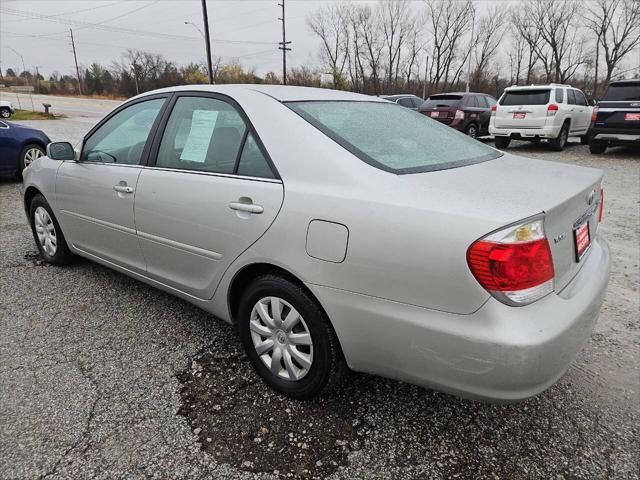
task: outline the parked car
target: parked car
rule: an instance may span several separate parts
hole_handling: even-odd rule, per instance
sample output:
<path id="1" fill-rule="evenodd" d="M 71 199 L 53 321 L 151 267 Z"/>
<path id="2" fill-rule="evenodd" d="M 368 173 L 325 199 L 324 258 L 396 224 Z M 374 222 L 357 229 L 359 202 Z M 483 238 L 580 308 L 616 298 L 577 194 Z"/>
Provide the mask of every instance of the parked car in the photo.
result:
<path id="1" fill-rule="evenodd" d="M 429 96 L 419 109 L 421 113 L 464 133 L 473 138 L 488 135 L 488 129 L 492 106 L 496 103 L 495 99 L 489 95 L 477 93 L 444 93 Z"/>
<path id="2" fill-rule="evenodd" d="M 589 146 L 591 153 L 598 154 L 604 153 L 607 147 L 617 145 L 633 145 L 640 146 L 640 80 L 623 80 L 613 82 L 609 85 L 602 99 L 593 110 L 589 132 Z"/>
<path id="3" fill-rule="evenodd" d="M 512 139 L 535 141 L 546 140 L 553 150 L 560 151 L 564 149 L 570 136 L 579 136 L 583 144 L 587 143 L 587 135 L 592 111 L 583 92 L 568 85 L 550 84 L 549 85 L 513 86 L 506 89 L 492 110 L 489 132 L 495 136 L 495 144 L 497 148 L 507 148 Z"/>
<path id="4" fill-rule="evenodd" d="M 423 99 L 414 95 L 408 94 L 399 94 L 395 95 L 384 95 L 380 97 L 384 99 L 398 104 L 402 106 L 413 110 L 417 110 L 424 101 Z"/>
<path id="5" fill-rule="evenodd" d="M 13 107 L 11 102 L 0 100 L 0 118 L 7 119 L 5 118 L 10 118 L 14 111 Z"/>
<path id="6" fill-rule="evenodd" d="M 0 175 L 5 176 L 9 175 L 21 178 L 22 171 L 35 160 L 45 154 L 45 150 L 47 145 L 50 141 L 46 134 L 42 131 L 14 123 L 5 121 L 0 121 Z"/>
<path id="7" fill-rule="evenodd" d="M 313 397 L 333 386 L 348 367 L 480 399 L 517 400 L 537 394 L 556 382 L 591 334 L 606 290 L 611 262 L 607 244 L 598 233 L 602 210 L 602 170 L 510 156 L 388 101 L 347 92 L 289 86 L 195 85 L 152 91 L 129 100 L 106 117 L 86 135 L 77 154 L 69 143 L 50 143 L 47 154 L 27 169 L 23 189 L 24 204 L 38 249 L 46 263 L 65 266 L 76 253 L 178 296 L 229 322 L 235 322 L 249 361 L 268 385 L 298 400 Z"/>

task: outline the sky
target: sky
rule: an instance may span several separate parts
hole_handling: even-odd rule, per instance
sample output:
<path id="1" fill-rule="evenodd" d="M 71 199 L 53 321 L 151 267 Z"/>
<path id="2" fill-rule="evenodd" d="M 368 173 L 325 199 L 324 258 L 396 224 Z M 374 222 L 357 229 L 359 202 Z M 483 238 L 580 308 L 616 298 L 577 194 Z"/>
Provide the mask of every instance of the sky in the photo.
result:
<path id="1" fill-rule="evenodd" d="M 73 28 L 79 64 L 87 66 L 94 61 L 108 66 L 114 60 L 119 60 L 126 48 L 135 48 L 162 54 L 180 64 L 205 61 L 204 41 L 196 28 L 184 22 L 192 22 L 203 31 L 201 0 L 0 0 L 0 68 L 22 71 L 22 57 L 27 70 L 35 71 L 36 65 L 41 74 L 47 76 L 54 71 L 72 74 L 75 68 L 69 35 L 69 27 Z M 280 8 L 277 0 L 239 0 L 233 1 L 207 0 L 210 27 L 212 36 L 212 54 L 222 56 L 225 62 L 237 57 L 245 67 L 254 67 L 258 74 L 281 70 L 281 53 L 276 47 L 281 38 Z M 293 42 L 288 57 L 288 65 L 317 64 L 319 44 L 306 26 L 306 16 L 325 2 L 298 0 L 286 0 L 287 38 Z"/>

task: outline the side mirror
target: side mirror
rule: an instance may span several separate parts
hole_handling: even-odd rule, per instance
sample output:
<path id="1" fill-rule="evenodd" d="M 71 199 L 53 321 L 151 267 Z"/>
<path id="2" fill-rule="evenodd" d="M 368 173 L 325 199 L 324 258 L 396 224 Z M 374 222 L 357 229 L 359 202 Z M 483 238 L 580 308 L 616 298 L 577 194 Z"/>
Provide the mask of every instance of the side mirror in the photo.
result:
<path id="1" fill-rule="evenodd" d="M 68 142 L 52 142 L 47 145 L 46 151 L 47 155 L 50 159 L 63 161 L 70 160 L 72 161 L 76 159 L 76 154 L 72 145 Z"/>
<path id="2" fill-rule="evenodd" d="M 591 98 L 591 106 L 596 106 L 598 102 L 594 97 L 592 100 Z"/>

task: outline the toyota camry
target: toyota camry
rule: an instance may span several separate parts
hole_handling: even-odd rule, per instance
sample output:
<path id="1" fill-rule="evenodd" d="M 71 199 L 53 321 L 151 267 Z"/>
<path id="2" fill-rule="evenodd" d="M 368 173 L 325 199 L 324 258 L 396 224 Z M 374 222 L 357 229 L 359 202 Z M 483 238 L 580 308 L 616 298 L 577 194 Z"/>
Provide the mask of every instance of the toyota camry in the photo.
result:
<path id="1" fill-rule="evenodd" d="M 175 87 L 146 93 L 124 103 L 89 131 L 76 149 L 64 142 L 48 144 L 47 156 L 37 159 L 25 170 L 23 201 L 37 247 L 46 263 L 63 266 L 80 255 L 180 297 L 236 325 L 249 361 L 268 385 L 292 398 L 308 399 L 331 389 L 347 369 L 376 374 L 472 398 L 497 401 L 521 400 L 544 391 L 561 377 L 591 334 L 607 287 L 611 259 L 606 241 L 598 234 L 603 210 L 602 170 L 518 157 L 499 151 L 420 114 L 383 99 L 333 90 L 280 86 L 228 85 Z"/>

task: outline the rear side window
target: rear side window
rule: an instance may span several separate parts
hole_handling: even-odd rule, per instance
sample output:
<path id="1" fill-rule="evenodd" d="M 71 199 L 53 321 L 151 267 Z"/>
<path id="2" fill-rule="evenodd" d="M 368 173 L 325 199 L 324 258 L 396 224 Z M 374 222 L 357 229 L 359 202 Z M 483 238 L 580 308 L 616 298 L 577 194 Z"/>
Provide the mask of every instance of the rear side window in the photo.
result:
<path id="1" fill-rule="evenodd" d="M 523 105 L 545 105 L 549 103 L 550 95 L 550 89 L 543 90 L 541 89 L 536 89 L 534 90 L 514 90 L 506 92 L 500 102 L 500 104 L 504 106 Z"/>
<path id="2" fill-rule="evenodd" d="M 413 104 L 414 108 L 418 108 L 422 105 L 423 101 L 421 98 L 416 97 L 412 97 Z"/>
<path id="3" fill-rule="evenodd" d="M 451 168 L 467 165 L 499 157 L 502 153 L 464 135 L 447 126 L 406 108 L 384 102 L 336 101 L 311 101 L 309 102 L 288 102 L 287 106 L 344 148 L 365 162 L 377 168 L 397 174 L 414 173 Z"/>
<path id="4" fill-rule="evenodd" d="M 609 85 L 604 95 L 603 100 L 608 101 L 640 101 L 640 81 L 636 82 L 614 84 Z"/>
<path id="5" fill-rule="evenodd" d="M 459 106 L 462 96 L 458 95 L 435 95 L 429 97 L 423 105 L 426 108 L 448 108 L 456 108 Z"/>
<path id="6" fill-rule="evenodd" d="M 555 89 L 555 98 L 557 103 L 564 103 L 564 90 L 562 89 Z"/>
<path id="7" fill-rule="evenodd" d="M 479 106 L 478 100 L 476 96 L 468 96 L 466 102 L 466 107 L 471 108 L 478 108 Z"/>
<path id="8" fill-rule="evenodd" d="M 258 177 L 275 178 L 263 154 L 238 111 L 231 105 L 218 99 L 198 97 L 180 97 L 173 108 L 165 129 L 160 145 L 155 165 L 160 167 L 202 171 L 214 173 L 238 174 Z"/>

